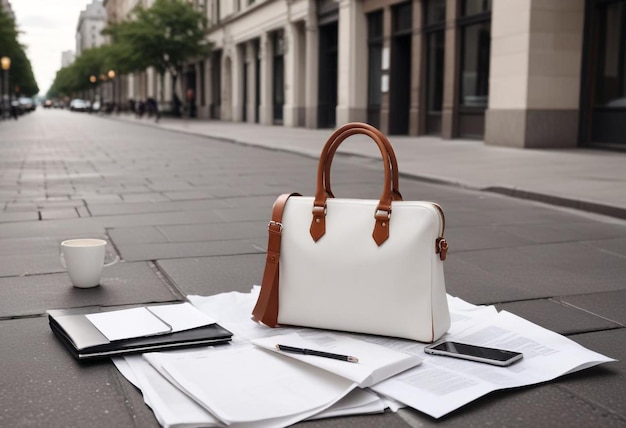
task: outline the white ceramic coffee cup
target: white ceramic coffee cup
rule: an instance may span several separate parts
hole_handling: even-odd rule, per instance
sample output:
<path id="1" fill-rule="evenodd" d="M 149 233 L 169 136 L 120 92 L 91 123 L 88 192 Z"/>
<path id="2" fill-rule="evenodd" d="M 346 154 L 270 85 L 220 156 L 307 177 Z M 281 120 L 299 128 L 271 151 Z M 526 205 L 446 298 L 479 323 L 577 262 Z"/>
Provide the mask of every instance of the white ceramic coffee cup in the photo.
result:
<path id="1" fill-rule="evenodd" d="M 61 263 L 67 270 L 73 285 L 79 288 L 89 288 L 99 285 L 103 267 L 110 266 L 118 262 L 120 258 L 116 256 L 112 262 L 105 264 L 106 247 L 107 241 L 100 239 L 73 239 L 61 242 Z"/>

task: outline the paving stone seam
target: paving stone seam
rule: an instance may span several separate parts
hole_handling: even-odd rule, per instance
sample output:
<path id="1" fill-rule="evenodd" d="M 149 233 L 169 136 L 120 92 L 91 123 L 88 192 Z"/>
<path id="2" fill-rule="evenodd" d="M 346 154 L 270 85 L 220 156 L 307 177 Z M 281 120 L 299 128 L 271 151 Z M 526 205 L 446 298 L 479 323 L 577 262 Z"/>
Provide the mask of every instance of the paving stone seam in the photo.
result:
<path id="1" fill-rule="evenodd" d="M 566 295 L 550 298 L 549 300 L 560 305 L 570 309 L 573 309 L 581 311 L 593 316 L 615 324 L 616 324 L 617 328 L 622 328 L 626 327 L 623 323 L 606 317 L 598 314 L 594 312 L 581 307 L 575 305 L 565 301 L 557 300 L 563 298 L 571 297 L 572 295 Z M 598 293 L 591 293 L 594 294 L 600 294 Z"/>
<path id="2" fill-rule="evenodd" d="M 149 267 L 154 273 L 164 284 L 173 295 L 180 300 L 185 300 L 185 294 L 182 289 L 180 289 L 176 283 L 159 264 L 157 260 L 152 260 L 147 263 Z"/>
<path id="3" fill-rule="evenodd" d="M 597 401 L 581 395 L 577 393 L 567 385 L 559 384 L 554 384 L 555 387 L 576 400 L 579 400 L 595 409 L 599 410 L 601 418 L 607 418 L 616 419 L 622 422 L 626 422 L 626 417 L 602 403 Z"/>

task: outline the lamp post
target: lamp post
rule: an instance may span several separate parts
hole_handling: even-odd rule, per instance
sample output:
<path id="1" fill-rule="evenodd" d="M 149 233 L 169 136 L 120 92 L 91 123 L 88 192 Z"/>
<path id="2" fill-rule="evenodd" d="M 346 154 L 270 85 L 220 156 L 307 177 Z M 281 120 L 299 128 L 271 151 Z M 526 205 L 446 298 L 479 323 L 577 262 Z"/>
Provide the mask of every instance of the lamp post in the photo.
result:
<path id="1" fill-rule="evenodd" d="M 92 88 L 91 93 L 92 91 L 91 98 L 92 98 L 91 103 L 91 111 L 93 111 L 94 105 L 96 101 L 95 86 L 97 79 L 95 75 L 91 75 L 89 79 L 90 83 L 92 84 Z"/>
<path id="2" fill-rule="evenodd" d="M 10 102 L 9 79 L 9 71 L 11 64 L 11 59 L 7 56 L 0 58 L 0 65 L 4 73 L 4 89 L 3 100 L 5 108 L 3 110 L 3 116 L 10 117 Z"/>
<path id="3" fill-rule="evenodd" d="M 118 114 L 119 112 L 119 107 L 117 106 L 116 99 L 116 95 L 115 86 L 116 86 L 114 78 L 115 78 L 115 71 L 113 70 L 109 70 L 107 74 L 109 79 L 111 80 L 112 96 L 113 105 L 113 109 L 114 111 L 117 107 L 118 109 Z"/>

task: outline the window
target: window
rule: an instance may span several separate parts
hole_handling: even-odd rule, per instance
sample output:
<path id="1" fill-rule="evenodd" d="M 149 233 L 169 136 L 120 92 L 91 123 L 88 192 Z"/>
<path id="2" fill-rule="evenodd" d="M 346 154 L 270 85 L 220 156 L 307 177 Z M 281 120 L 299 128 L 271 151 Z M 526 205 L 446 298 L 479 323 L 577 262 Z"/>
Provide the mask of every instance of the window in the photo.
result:
<path id="1" fill-rule="evenodd" d="M 626 108 L 626 2 L 608 4 L 603 8 L 600 16 L 601 28 L 599 37 L 600 44 L 599 61 L 597 65 L 595 98 L 594 103 L 596 107 L 617 107 Z"/>
<path id="2" fill-rule="evenodd" d="M 382 78 L 382 60 L 383 38 L 383 11 L 371 13 L 367 16 L 368 26 L 368 122 L 376 127 L 380 126 L 380 113 L 382 94 L 381 82 Z"/>
<path id="3" fill-rule="evenodd" d="M 426 49 L 425 59 L 426 61 L 426 127 L 425 132 L 428 134 L 441 134 L 441 119 L 443 103 L 444 71 L 445 34 L 446 4 L 446 0 L 431 0 L 425 3 L 425 18 L 424 29 Z"/>
<path id="4" fill-rule="evenodd" d="M 491 0 L 464 0 L 463 5 L 462 16 L 470 16 L 479 14 L 483 13 L 487 13 L 491 11 Z"/>
<path id="5" fill-rule="evenodd" d="M 283 117 L 283 105 L 285 101 L 284 96 L 284 55 L 285 51 L 284 38 L 284 33 L 282 29 L 273 33 L 273 46 L 273 111 L 274 123 L 282 123 Z"/>
<path id="6" fill-rule="evenodd" d="M 490 54 L 490 14 L 491 0 L 464 0 L 462 11 L 464 16 L 460 19 L 461 33 L 461 61 L 460 94 L 459 102 L 462 106 L 486 109 L 488 101 Z"/>

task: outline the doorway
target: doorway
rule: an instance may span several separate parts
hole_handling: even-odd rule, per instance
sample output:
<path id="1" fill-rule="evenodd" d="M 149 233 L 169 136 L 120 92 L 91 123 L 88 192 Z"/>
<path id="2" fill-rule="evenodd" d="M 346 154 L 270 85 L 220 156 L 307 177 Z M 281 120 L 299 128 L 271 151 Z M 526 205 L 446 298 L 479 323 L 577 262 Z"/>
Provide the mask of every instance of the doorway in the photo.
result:
<path id="1" fill-rule="evenodd" d="M 337 88 L 338 74 L 338 23 L 334 22 L 329 24 L 319 27 L 319 71 L 318 114 L 318 128 L 334 128 L 336 124 Z"/>
<path id="2" fill-rule="evenodd" d="M 409 131 L 409 116 L 411 91 L 412 25 L 412 4 L 408 2 L 392 7 L 392 29 L 391 48 L 389 102 L 389 133 L 397 135 L 407 135 Z"/>
<path id="3" fill-rule="evenodd" d="M 612 146 L 622 149 L 626 149 L 626 0 L 597 0 L 591 2 L 588 19 L 588 50 L 585 61 L 587 70 L 586 76 L 583 80 L 583 104 L 581 121 L 583 142 L 595 145 Z"/>

